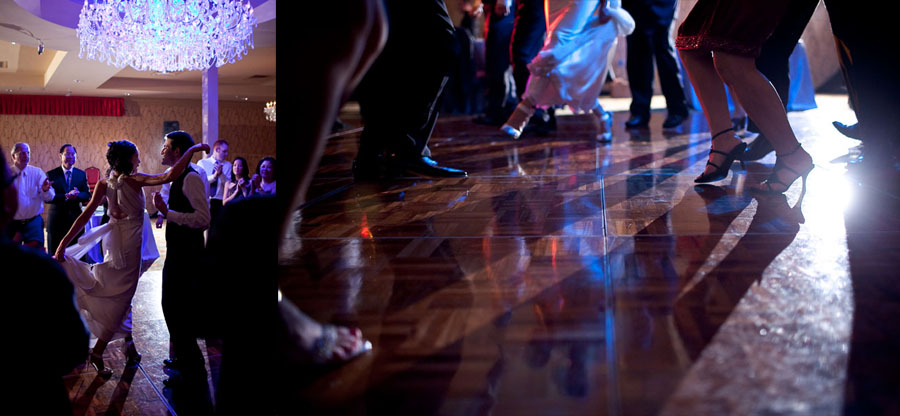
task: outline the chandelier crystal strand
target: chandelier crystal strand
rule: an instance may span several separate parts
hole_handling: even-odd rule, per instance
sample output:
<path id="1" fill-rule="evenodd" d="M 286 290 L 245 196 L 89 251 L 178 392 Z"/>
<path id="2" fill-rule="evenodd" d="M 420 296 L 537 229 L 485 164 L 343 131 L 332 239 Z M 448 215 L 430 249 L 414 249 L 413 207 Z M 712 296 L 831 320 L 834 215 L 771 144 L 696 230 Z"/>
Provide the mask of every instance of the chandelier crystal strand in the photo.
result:
<path id="1" fill-rule="evenodd" d="M 267 102 L 264 111 L 267 120 L 271 122 L 276 122 L 276 101 L 271 101 L 273 102 Z"/>
<path id="2" fill-rule="evenodd" d="M 214 62 L 217 67 L 239 60 L 254 48 L 253 29 L 257 24 L 252 7 L 241 0 L 91 0 L 85 0 L 76 31 L 80 40 L 79 58 L 101 61 L 118 68 L 129 66 L 142 71 L 167 72 L 208 69 Z"/>

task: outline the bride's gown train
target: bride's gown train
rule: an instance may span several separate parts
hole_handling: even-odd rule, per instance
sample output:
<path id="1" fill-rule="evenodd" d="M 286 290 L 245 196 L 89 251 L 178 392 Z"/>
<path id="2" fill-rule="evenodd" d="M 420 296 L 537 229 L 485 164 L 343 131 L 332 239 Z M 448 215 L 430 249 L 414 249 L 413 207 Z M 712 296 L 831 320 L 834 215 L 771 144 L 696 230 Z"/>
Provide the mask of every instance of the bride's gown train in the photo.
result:
<path id="1" fill-rule="evenodd" d="M 119 177 L 108 178 L 107 197 L 110 213 L 121 212 L 120 219 L 111 217 L 108 223 L 92 229 L 84 234 L 75 245 L 68 247 L 65 252 L 65 260 L 62 264 L 74 286 L 77 306 L 89 330 L 94 336 L 108 341 L 131 334 L 131 303 L 139 278 L 159 256 L 145 204 L 143 192 L 128 185 Z M 102 240 L 105 261 L 95 264 L 88 264 L 78 260 Z"/>

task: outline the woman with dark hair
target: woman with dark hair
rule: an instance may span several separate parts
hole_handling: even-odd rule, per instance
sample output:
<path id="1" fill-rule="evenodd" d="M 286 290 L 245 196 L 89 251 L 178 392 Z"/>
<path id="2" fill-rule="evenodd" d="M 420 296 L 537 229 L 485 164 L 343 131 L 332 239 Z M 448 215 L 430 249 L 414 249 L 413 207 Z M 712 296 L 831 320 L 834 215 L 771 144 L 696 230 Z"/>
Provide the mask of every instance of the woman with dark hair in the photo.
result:
<path id="1" fill-rule="evenodd" d="M 113 371 L 104 366 L 102 354 L 109 342 L 123 336 L 126 344 L 125 351 L 128 365 L 133 365 L 140 361 L 141 356 L 136 350 L 131 333 L 131 303 L 140 276 L 159 257 L 146 211 L 142 187 L 159 185 L 173 181 L 181 175 L 195 152 L 209 150 L 208 145 L 200 144 L 191 147 L 169 171 L 155 176 L 137 172 L 140 162 L 139 151 L 133 143 L 124 140 L 109 143 L 106 157 L 109 164 L 108 177 L 97 183 L 90 202 L 62 240 L 54 256 L 62 265 L 75 287 L 76 302 L 88 328 L 98 339 L 89 356 L 89 361 L 96 369 L 101 377 L 109 377 Z M 80 238 L 77 244 L 67 248 L 69 244 L 85 226 L 104 199 L 108 201 L 110 221 L 102 226 L 94 228 Z M 78 260 L 102 239 L 104 251 L 104 262 L 92 265 Z"/>
<path id="2" fill-rule="evenodd" d="M 251 194 L 250 185 L 250 181 L 247 161 L 242 157 L 236 157 L 232 164 L 232 174 L 225 186 L 225 193 L 223 201 L 223 205 L 235 200 L 249 196 Z"/>
<path id="3" fill-rule="evenodd" d="M 274 195 L 276 192 L 276 170 L 275 157 L 267 156 L 260 160 L 256 169 L 256 173 L 251 180 L 251 193 L 256 194 L 263 194 Z"/>

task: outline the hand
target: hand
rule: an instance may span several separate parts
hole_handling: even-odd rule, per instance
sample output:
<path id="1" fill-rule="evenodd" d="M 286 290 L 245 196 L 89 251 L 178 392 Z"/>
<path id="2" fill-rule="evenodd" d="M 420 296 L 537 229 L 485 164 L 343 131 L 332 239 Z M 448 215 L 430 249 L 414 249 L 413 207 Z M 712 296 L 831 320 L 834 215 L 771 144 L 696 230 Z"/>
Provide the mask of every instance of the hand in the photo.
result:
<path id="1" fill-rule="evenodd" d="M 164 216 L 160 215 L 158 215 L 156 219 L 155 225 L 157 229 L 161 229 L 164 222 Z"/>
<path id="2" fill-rule="evenodd" d="M 498 0 L 496 4 L 495 3 L 494 13 L 497 15 L 501 16 L 505 16 L 509 14 L 510 13 L 510 9 L 506 2 L 502 0 Z"/>
<path id="3" fill-rule="evenodd" d="M 153 201 L 155 206 L 159 211 L 161 213 L 164 215 L 168 215 L 168 209 L 162 197 L 158 192 L 154 192 L 153 195 Z"/>
<path id="4" fill-rule="evenodd" d="M 51 186 L 53 182 L 48 179 L 50 178 L 45 178 L 45 179 L 41 187 L 43 193 L 49 191 L 50 187 Z"/>
<path id="5" fill-rule="evenodd" d="M 69 200 L 70 199 L 77 198 L 79 193 L 80 192 L 76 189 L 74 189 L 69 192 L 65 194 L 65 199 Z"/>
<path id="6" fill-rule="evenodd" d="M 251 189 L 254 190 L 260 187 L 261 181 L 261 176 L 258 174 L 254 174 L 252 178 L 251 179 Z"/>
<path id="7" fill-rule="evenodd" d="M 67 244 L 66 245 L 60 244 L 59 248 L 58 248 L 53 257 L 59 262 L 65 262 L 64 254 L 65 252 L 65 247 Z"/>
<path id="8" fill-rule="evenodd" d="M 247 184 L 247 180 L 246 179 L 242 177 L 241 179 L 240 177 L 237 183 L 237 184 L 239 187 L 243 187 Z"/>

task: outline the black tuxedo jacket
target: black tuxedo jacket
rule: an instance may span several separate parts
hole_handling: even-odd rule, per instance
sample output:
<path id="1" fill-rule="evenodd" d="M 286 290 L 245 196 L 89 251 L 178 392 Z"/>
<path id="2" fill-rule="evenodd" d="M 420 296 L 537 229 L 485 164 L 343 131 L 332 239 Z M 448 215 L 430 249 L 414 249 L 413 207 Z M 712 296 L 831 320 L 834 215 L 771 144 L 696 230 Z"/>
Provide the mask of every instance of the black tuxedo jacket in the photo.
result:
<path id="1" fill-rule="evenodd" d="M 47 177 L 52 183 L 56 196 L 49 202 L 48 221 L 48 252 L 53 253 L 58 245 L 82 211 L 81 204 L 90 200 L 91 196 L 89 189 L 86 173 L 82 170 L 73 167 L 70 189 L 66 189 L 66 179 L 62 167 L 58 167 L 47 172 Z M 79 189 L 78 197 L 66 201 L 65 194 L 72 189 Z"/>

